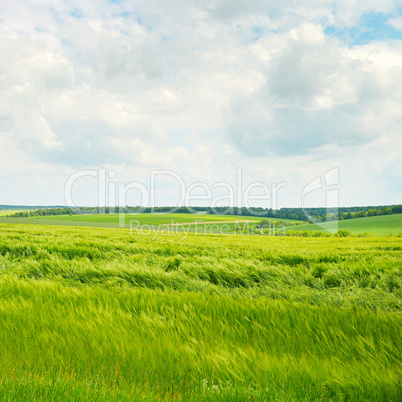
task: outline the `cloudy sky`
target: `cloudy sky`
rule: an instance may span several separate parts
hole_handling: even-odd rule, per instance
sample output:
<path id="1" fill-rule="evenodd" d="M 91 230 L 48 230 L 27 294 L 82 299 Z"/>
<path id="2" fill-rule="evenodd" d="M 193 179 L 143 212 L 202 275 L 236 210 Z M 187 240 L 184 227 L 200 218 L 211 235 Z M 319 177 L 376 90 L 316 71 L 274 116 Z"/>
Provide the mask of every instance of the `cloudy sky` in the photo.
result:
<path id="1" fill-rule="evenodd" d="M 0 2 L 0 204 L 54 205 L 65 203 L 64 185 L 74 172 L 84 169 L 115 171 L 110 183 L 137 181 L 149 187 L 151 171 L 168 169 L 181 176 L 186 186 L 202 181 L 210 186 L 220 182 L 237 183 L 237 171 L 241 168 L 243 189 L 253 182 L 262 182 L 271 188 L 274 184 L 285 183 L 277 198 L 277 206 L 300 206 L 302 190 L 311 180 L 339 167 L 339 200 L 341 205 L 372 205 L 401 203 L 402 197 L 402 0 L 188 0 L 184 1 L 170 0 L 16 0 Z M 75 187 L 74 200 L 81 205 L 96 205 L 96 178 L 83 178 Z M 160 176 L 156 204 L 173 204 L 177 202 L 177 180 Z M 311 205 L 324 205 L 325 188 L 310 199 Z M 134 190 L 129 203 L 137 204 Z M 261 206 L 272 206 L 261 200 Z"/>

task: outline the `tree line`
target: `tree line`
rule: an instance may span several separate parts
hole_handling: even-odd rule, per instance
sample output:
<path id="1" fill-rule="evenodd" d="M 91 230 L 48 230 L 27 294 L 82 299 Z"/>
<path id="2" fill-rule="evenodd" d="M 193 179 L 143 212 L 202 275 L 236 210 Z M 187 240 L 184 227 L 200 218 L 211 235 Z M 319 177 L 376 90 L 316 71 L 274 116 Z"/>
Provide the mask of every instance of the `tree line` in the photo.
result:
<path id="1" fill-rule="evenodd" d="M 62 207 L 42 208 L 16 212 L 9 216 L 18 218 L 46 216 L 53 215 L 101 214 L 118 213 L 166 213 L 170 212 L 181 213 L 195 213 L 256 216 L 279 219 L 286 219 L 313 222 L 315 218 L 323 221 L 334 220 L 341 220 L 383 215 L 402 214 L 402 205 L 394 205 L 392 206 L 362 207 L 342 207 L 337 210 L 333 209 L 319 208 L 282 208 L 277 210 L 265 208 L 225 207 L 182 207 L 178 208 L 166 207 L 149 207 L 145 208 L 128 206 L 124 207 L 88 207 L 74 208 Z"/>

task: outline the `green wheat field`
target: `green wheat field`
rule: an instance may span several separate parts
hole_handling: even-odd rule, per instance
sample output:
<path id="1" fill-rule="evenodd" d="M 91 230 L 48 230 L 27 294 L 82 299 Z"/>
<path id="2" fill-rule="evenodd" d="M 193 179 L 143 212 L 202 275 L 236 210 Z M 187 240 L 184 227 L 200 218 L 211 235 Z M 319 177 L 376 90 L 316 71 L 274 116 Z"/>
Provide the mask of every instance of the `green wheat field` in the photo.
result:
<path id="1" fill-rule="evenodd" d="M 11 213 L 9 211 L 2 216 L 0 210 L 0 223 L 12 223 L 63 226 L 92 227 L 119 228 L 121 225 L 128 229 L 133 228 L 142 228 L 143 231 L 150 230 L 160 230 L 170 228 L 170 231 L 177 232 L 217 233 L 233 234 L 236 228 L 245 223 L 251 226 L 268 219 L 263 217 L 253 216 L 229 215 L 195 214 L 185 213 L 160 214 L 154 213 L 130 214 L 98 214 L 66 215 L 46 216 L 26 218 L 19 218 L 5 217 Z M 288 226 L 300 223 L 300 222 L 284 219 L 269 219 L 270 224 L 280 229 L 285 225 Z"/>
<path id="2" fill-rule="evenodd" d="M 379 236 L 402 233 L 402 214 L 397 214 L 393 215 L 377 216 L 353 219 L 323 223 L 319 226 L 312 224 L 306 224 L 289 227 L 289 229 L 298 231 L 302 230 L 317 231 L 329 230 L 329 231 L 338 229 L 343 230 L 347 230 L 353 234 L 368 233 Z"/>
<path id="3" fill-rule="evenodd" d="M 312 238 L 187 234 L 144 234 L 122 229 L 0 224 L 0 401 L 134 401 L 139 400 L 224 401 L 402 401 L 402 335 L 402 239 L 395 237 L 347 238 Z"/>

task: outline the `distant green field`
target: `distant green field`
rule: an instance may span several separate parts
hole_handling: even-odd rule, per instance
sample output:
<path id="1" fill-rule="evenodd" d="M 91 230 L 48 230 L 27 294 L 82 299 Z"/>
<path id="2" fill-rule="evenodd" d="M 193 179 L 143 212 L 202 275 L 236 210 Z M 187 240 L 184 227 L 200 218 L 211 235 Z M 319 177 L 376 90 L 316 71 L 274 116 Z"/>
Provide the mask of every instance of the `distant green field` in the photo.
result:
<path id="1" fill-rule="evenodd" d="M 20 209 L 22 210 L 0 210 L 0 217 L 2 217 L 14 214 L 15 213 L 25 211 L 25 210 Z"/>
<path id="2" fill-rule="evenodd" d="M 251 216 L 229 215 L 195 214 L 185 214 L 181 213 L 171 214 L 155 214 L 145 213 L 143 214 L 123 214 L 122 221 L 119 214 L 94 214 L 49 216 L 26 218 L 0 218 L 0 223 L 10 223 L 51 225 L 70 226 L 81 226 L 96 227 L 117 228 L 122 222 L 126 228 L 144 227 L 144 229 L 160 230 L 170 228 L 170 230 L 180 232 L 184 230 L 213 233 L 232 233 L 239 225 L 239 223 L 249 222 L 250 226 L 262 220 L 268 220 L 273 225 L 279 226 L 283 224 L 288 225 L 295 221 L 283 219 L 277 220 L 276 219 Z"/>
<path id="3" fill-rule="evenodd" d="M 162 230 L 168 227 L 173 231 L 179 232 L 183 231 L 215 233 L 232 233 L 242 223 L 247 222 L 250 227 L 262 220 L 267 220 L 278 229 L 284 224 L 287 230 L 331 231 L 336 233 L 338 222 L 340 230 L 346 230 L 354 234 L 370 233 L 374 236 L 379 236 L 402 233 L 402 214 L 398 214 L 354 219 L 324 223 L 321 227 L 313 224 L 303 224 L 291 225 L 294 221 L 283 219 L 278 219 L 248 216 L 202 214 L 152 214 L 148 213 L 140 214 L 124 214 L 122 221 L 119 214 L 94 214 L 49 216 L 26 218 L 8 218 L 4 217 L 7 213 L 0 211 L 0 223 L 38 224 L 43 225 L 100 227 L 111 228 L 116 228 L 123 224 L 127 228 L 138 228 L 142 227 L 154 230 Z"/>
<path id="4" fill-rule="evenodd" d="M 338 221 L 323 223 L 321 227 L 313 224 L 307 224 L 287 227 L 288 230 L 299 230 L 322 231 L 326 230 L 331 231 L 335 231 L 338 224 L 340 230 L 345 230 L 349 231 L 353 234 L 369 233 L 375 236 L 381 236 L 389 234 L 397 234 L 402 233 L 402 214 L 395 214 L 391 215 L 379 216 L 361 218 Z"/>
<path id="5" fill-rule="evenodd" d="M 174 213 L 176 214 L 158 214 L 144 213 L 142 214 L 124 214 L 125 222 L 128 223 L 133 220 L 148 225 L 157 224 L 193 223 L 197 221 L 202 222 L 232 222 L 237 220 L 257 222 L 268 218 L 257 217 L 253 216 L 229 215 L 196 214 Z M 94 222 L 119 223 L 119 214 L 89 214 L 85 215 L 71 215 L 53 216 L 43 217 L 47 219 L 64 220 L 77 221 Z M 290 220 L 280 219 L 280 221 L 293 222 Z"/>

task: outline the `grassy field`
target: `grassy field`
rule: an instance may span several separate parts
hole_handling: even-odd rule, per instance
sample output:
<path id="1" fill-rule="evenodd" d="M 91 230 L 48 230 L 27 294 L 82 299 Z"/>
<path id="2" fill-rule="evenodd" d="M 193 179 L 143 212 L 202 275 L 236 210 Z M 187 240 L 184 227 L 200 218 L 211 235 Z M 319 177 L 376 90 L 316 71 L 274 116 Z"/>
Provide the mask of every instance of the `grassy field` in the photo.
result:
<path id="1" fill-rule="evenodd" d="M 140 215 L 130 214 L 124 214 L 122 220 L 119 214 L 97 214 L 49 216 L 26 218 L 0 218 L 0 223 L 11 223 L 49 225 L 76 226 L 116 228 L 123 224 L 127 228 L 144 226 L 149 229 L 160 230 L 170 227 L 172 231 L 182 232 L 183 230 L 201 233 L 205 232 L 210 233 L 233 233 L 240 223 L 248 221 L 251 226 L 262 220 L 266 220 L 269 218 L 264 218 L 251 216 L 229 215 L 195 214 L 186 214 L 182 213 L 168 214 L 155 214 L 145 213 Z M 291 225 L 295 221 L 283 219 L 278 220 L 270 218 L 271 224 L 276 226 Z"/>
<path id="2" fill-rule="evenodd" d="M 4 217 L 18 212 L 22 212 L 25 210 L 0 210 L 0 217 Z"/>
<path id="3" fill-rule="evenodd" d="M 380 236 L 390 234 L 397 234 L 402 233 L 402 214 L 395 214 L 391 215 L 369 217 L 330 222 L 324 223 L 320 226 L 309 224 L 300 225 L 288 227 L 289 230 L 309 230 L 311 231 L 336 230 L 337 224 L 340 230 L 345 230 L 349 231 L 353 234 L 369 233 L 375 236 Z"/>
<path id="4" fill-rule="evenodd" d="M 232 401 L 255 400 L 296 401 L 305 400 L 398 401 L 402 399 L 401 376 L 402 238 L 298 238 L 251 236 L 214 236 L 178 234 L 147 236 L 125 230 L 18 225 L 0 225 L 0 400 L 151 400 L 228 400 Z"/>
<path id="5" fill-rule="evenodd" d="M 203 233 L 232 233 L 248 220 L 247 226 L 251 227 L 262 220 L 268 220 L 275 232 L 284 233 L 288 230 L 294 230 L 299 231 L 308 230 L 313 232 L 318 231 L 329 231 L 333 233 L 338 230 L 346 230 L 355 235 L 369 233 L 374 236 L 381 236 L 402 233 L 402 214 L 398 214 L 354 219 L 325 223 L 320 226 L 298 222 L 292 227 L 292 220 L 256 217 L 252 216 L 241 216 L 198 214 L 152 214 L 148 213 L 136 215 L 132 214 L 125 214 L 121 220 L 119 214 L 97 214 L 49 216 L 26 218 L 12 218 L 4 217 L 0 210 L 0 223 L 12 223 L 45 225 L 94 227 L 117 228 L 123 224 L 126 228 L 143 226 L 149 229 L 162 230 L 168 227 L 173 231 L 180 232 L 185 231 Z"/>

